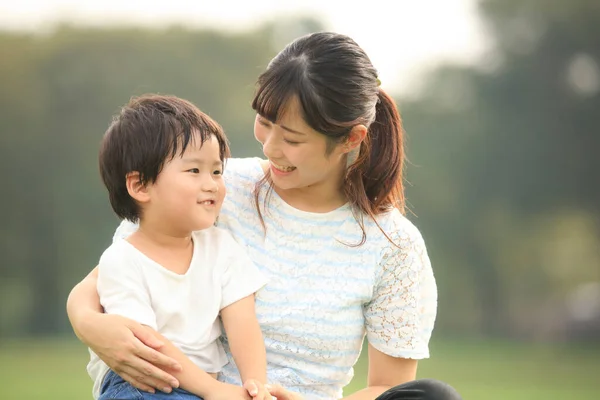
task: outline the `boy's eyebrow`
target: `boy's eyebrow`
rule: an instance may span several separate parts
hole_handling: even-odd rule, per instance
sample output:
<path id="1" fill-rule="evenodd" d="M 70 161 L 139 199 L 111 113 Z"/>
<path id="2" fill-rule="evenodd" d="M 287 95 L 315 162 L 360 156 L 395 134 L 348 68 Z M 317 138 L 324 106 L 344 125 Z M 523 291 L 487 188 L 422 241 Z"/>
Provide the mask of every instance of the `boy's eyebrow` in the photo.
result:
<path id="1" fill-rule="evenodd" d="M 190 163 L 204 164 L 208 164 L 211 162 L 197 157 L 185 157 L 187 158 L 182 158 L 183 162 Z M 215 160 L 211 163 L 214 165 L 221 165 L 223 162 L 220 160 Z"/>

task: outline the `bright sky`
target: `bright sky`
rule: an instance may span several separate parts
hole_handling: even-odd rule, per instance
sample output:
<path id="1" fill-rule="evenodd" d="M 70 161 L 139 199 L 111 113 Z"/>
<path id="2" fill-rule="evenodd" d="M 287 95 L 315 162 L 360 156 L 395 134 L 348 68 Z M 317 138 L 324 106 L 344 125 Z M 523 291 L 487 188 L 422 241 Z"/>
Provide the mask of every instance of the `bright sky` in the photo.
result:
<path id="1" fill-rule="evenodd" d="M 416 89 L 422 81 L 423 73 L 440 61 L 447 60 L 462 63 L 473 63 L 489 46 L 477 15 L 476 0 L 373 0 L 367 1 L 335 0 L 112 0 L 0 0 L 0 29 L 33 30 L 46 29 L 60 21 L 68 21 L 80 24 L 135 24 L 147 26 L 159 26 L 175 23 L 191 26 L 210 27 L 237 31 L 253 27 L 268 19 L 296 15 L 313 16 L 323 21 L 327 29 L 349 35 L 365 49 L 379 72 L 383 87 L 393 91 L 407 94 Z"/>

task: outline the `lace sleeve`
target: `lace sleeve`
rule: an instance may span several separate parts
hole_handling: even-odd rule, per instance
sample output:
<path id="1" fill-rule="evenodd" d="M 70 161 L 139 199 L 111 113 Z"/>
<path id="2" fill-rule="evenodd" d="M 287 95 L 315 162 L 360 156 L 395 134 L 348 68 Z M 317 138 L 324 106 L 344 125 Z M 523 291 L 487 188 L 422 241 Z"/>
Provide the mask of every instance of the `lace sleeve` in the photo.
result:
<path id="1" fill-rule="evenodd" d="M 388 242 L 382 253 L 372 299 L 363 309 L 366 323 L 367 339 L 372 346 L 390 356 L 416 359 L 429 358 L 428 344 L 434 325 L 437 307 L 437 289 L 431 266 L 424 242 L 418 230 L 407 221 L 410 226 L 396 230 L 390 237 L 399 247 Z"/>

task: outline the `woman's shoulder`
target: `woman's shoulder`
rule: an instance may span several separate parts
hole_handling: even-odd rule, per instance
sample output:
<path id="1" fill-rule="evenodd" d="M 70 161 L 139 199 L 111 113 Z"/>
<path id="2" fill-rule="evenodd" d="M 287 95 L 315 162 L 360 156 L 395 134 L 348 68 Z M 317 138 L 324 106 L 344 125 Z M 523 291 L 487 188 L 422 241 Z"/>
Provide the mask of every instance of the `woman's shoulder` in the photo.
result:
<path id="1" fill-rule="evenodd" d="M 371 238 L 372 249 L 378 253 L 382 261 L 391 255 L 396 254 L 413 255 L 426 253 L 426 246 L 421 232 L 413 222 L 398 210 L 395 209 L 376 217 L 377 224 L 373 223 L 370 224 L 368 234 Z"/>
<path id="2" fill-rule="evenodd" d="M 250 157 L 246 158 L 230 158 L 226 160 L 224 175 L 226 180 L 231 181 L 244 180 L 257 181 L 261 179 L 264 175 L 266 164 L 265 166 L 266 161 L 256 157 Z"/>
<path id="3" fill-rule="evenodd" d="M 422 236 L 420 231 L 412 221 L 403 214 L 398 209 L 394 208 L 394 209 L 376 217 L 377 223 L 383 230 L 382 233 L 379 228 L 376 229 L 380 231 L 380 238 L 388 241 L 383 233 L 384 231 L 387 236 L 394 240 L 394 238 L 415 241 L 413 240 L 422 241 Z"/>
<path id="4" fill-rule="evenodd" d="M 216 249 L 228 251 L 228 252 L 233 250 L 237 247 L 237 243 L 229 231 L 223 228 L 216 226 L 210 226 L 212 227 L 193 232 L 194 240 L 203 247 L 209 247 L 211 250 Z"/>

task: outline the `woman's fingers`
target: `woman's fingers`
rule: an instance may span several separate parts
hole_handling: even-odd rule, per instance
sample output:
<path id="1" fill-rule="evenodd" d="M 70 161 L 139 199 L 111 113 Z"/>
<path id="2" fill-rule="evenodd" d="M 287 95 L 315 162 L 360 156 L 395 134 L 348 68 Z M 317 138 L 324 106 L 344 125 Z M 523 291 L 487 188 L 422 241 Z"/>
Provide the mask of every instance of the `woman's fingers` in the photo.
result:
<path id="1" fill-rule="evenodd" d="M 117 315 L 99 314 L 103 320 L 98 319 L 94 335 L 90 342 L 97 344 L 91 348 L 110 368 L 131 384 L 140 390 L 149 391 L 158 390 L 170 392 L 172 387 L 178 387 L 179 383 L 175 378 L 160 368 L 171 371 L 181 367 L 172 359 L 162 354 L 153 348 L 147 346 L 145 342 L 152 346 L 160 348 L 160 340 L 150 340 L 142 325 L 136 322 Z"/>
<path id="2" fill-rule="evenodd" d="M 136 344 L 134 354 L 144 360 L 157 367 L 166 369 L 170 370 L 179 371 L 182 369 L 181 365 L 174 359 L 165 355 L 154 349 L 147 346 L 139 340 Z M 173 377 L 169 375 L 173 380 Z"/>
<path id="3" fill-rule="evenodd" d="M 144 344 L 152 348 L 157 349 L 161 348 L 165 344 L 153 335 L 139 323 L 132 323 L 129 327 L 134 336 L 138 339 Z"/>
<path id="4" fill-rule="evenodd" d="M 130 366 L 126 366 L 120 371 L 114 371 L 116 372 L 134 386 L 138 388 L 143 390 L 148 391 L 147 388 L 159 390 L 163 392 L 169 393 L 172 391 L 172 387 L 170 384 L 163 380 L 156 378 L 151 375 L 146 375 L 145 373 L 141 373 L 140 370 L 135 367 Z M 146 388 L 147 389 L 142 389 L 142 386 Z M 126 379 L 126 375 L 130 380 Z"/>
<path id="5" fill-rule="evenodd" d="M 140 390 L 151 393 L 155 393 L 155 389 L 154 388 L 136 380 L 130 375 L 126 373 L 121 371 L 119 374 L 122 378 L 133 386 Z"/>
<path id="6" fill-rule="evenodd" d="M 302 400 L 302 397 L 296 393 L 290 391 L 277 384 L 268 384 L 264 386 L 269 392 L 272 397 L 278 400 Z"/>
<path id="7" fill-rule="evenodd" d="M 135 353 L 132 358 L 125 362 L 125 365 L 129 368 L 123 367 L 127 372 L 130 375 L 138 381 L 139 381 L 162 391 L 170 391 L 170 387 L 178 387 L 179 383 L 177 379 L 171 375 L 150 363 L 148 362 L 142 357 Z"/>
<path id="8" fill-rule="evenodd" d="M 264 387 L 269 391 L 270 395 L 276 397 L 281 400 L 285 400 L 289 398 L 285 395 L 287 395 L 287 392 L 284 388 L 277 384 L 268 384 Z"/>

